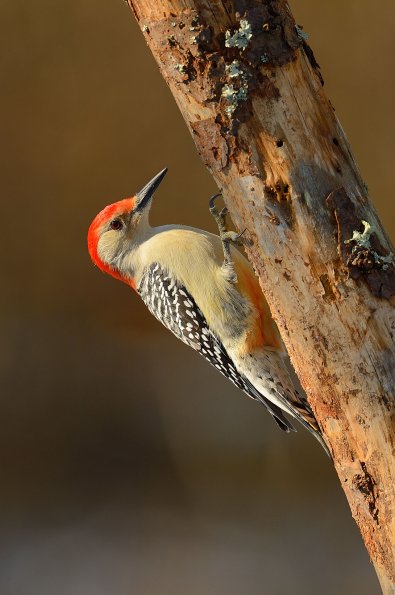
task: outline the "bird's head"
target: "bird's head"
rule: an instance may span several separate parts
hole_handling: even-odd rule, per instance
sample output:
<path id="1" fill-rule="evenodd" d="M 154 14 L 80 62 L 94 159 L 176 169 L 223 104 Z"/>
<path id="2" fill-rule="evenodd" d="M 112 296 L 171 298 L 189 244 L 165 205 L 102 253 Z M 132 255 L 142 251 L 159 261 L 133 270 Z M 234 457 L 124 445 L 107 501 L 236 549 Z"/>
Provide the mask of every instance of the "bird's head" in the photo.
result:
<path id="1" fill-rule="evenodd" d="M 98 266 L 101 270 L 133 286 L 133 279 L 126 276 L 121 270 L 121 263 L 126 253 L 131 250 L 141 236 L 148 227 L 148 215 L 154 193 L 167 173 L 167 167 L 161 171 L 137 193 L 132 197 L 121 200 L 106 207 L 95 217 L 89 228 L 87 241 L 89 253 L 94 264 Z"/>

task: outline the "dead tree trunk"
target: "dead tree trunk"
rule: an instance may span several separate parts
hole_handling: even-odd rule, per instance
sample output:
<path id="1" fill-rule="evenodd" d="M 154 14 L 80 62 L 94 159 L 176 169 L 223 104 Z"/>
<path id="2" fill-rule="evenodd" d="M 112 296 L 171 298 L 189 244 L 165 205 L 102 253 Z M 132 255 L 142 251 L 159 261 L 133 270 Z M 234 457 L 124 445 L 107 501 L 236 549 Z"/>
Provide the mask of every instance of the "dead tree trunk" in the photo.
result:
<path id="1" fill-rule="evenodd" d="M 323 90 L 323 79 L 303 31 L 296 26 L 286 0 L 128 0 L 150 47 L 186 121 L 201 156 L 222 191 L 237 228 L 248 230 L 252 242 L 248 251 L 297 372 L 332 451 L 337 472 L 385 593 L 395 592 L 395 472 L 394 457 L 395 315 L 394 311 L 395 271 L 391 245 L 371 203 L 344 133 Z"/>

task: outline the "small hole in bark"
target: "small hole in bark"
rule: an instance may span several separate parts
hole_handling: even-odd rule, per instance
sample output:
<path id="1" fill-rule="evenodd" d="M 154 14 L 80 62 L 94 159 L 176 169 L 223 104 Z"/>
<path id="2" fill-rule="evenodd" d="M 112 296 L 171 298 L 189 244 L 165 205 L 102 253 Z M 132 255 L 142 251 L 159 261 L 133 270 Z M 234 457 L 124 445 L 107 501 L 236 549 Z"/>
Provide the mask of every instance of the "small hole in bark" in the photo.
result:
<path id="1" fill-rule="evenodd" d="M 337 138 L 335 136 L 333 139 L 333 143 L 337 146 L 339 146 L 339 142 Z"/>
<path id="2" fill-rule="evenodd" d="M 214 61 L 212 63 L 213 68 L 217 68 L 217 63 L 218 62 Z"/>
<path id="3" fill-rule="evenodd" d="M 283 140 L 282 140 L 277 140 L 276 143 L 277 147 L 281 148 L 282 146 L 283 148 L 284 142 Z"/>

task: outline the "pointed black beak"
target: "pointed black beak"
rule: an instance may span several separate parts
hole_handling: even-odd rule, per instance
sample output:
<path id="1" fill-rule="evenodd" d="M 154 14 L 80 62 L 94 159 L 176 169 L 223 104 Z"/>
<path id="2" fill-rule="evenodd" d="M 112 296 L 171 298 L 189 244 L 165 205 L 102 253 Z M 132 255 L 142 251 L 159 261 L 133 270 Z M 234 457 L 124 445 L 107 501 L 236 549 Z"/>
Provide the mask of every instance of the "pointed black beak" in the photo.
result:
<path id="1" fill-rule="evenodd" d="M 168 171 L 166 167 L 155 176 L 136 194 L 137 201 L 137 205 L 134 210 L 143 210 L 149 203 L 155 192 L 159 186 Z"/>

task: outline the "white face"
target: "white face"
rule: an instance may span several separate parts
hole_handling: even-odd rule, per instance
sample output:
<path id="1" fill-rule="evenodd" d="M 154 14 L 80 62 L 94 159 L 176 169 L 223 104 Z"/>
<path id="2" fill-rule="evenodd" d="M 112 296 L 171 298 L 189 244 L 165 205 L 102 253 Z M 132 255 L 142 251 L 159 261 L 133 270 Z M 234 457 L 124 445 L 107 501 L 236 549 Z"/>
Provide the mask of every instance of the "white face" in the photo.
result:
<path id="1" fill-rule="evenodd" d="M 121 214 L 116 216 L 104 224 L 102 230 L 101 230 L 97 248 L 99 257 L 103 262 L 116 268 L 117 263 L 127 249 L 128 241 L 130 237 L 130 214 Z"/>
<path id="2" fill-rule="evenodd" d="M 103 225 L 97 245 L 97 250 L 99 258 L 106 264 L 119 271 L 123 269 L 122 264 L 126 257 L 138 247 L 149 235 L 151 229 L 148 222 L 149 208 L 142 210 L 132 211 L 116 214 L 107 222 Z"/>

